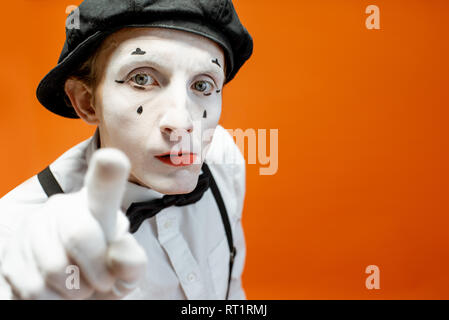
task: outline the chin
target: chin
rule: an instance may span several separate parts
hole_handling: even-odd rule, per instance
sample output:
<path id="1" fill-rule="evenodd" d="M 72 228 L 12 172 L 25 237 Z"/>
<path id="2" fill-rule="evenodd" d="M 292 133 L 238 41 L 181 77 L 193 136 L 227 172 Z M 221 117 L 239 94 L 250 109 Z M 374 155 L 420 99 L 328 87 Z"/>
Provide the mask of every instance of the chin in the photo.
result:
<path id="1" fill-rule="evenodd" d="M 159 174 L 161 173 L 146 174 L 139 180 L 141 184 L 158 192 L 164 194 L 184 194 L 192 192 L 195 188 L 197 184 L 199 175 L 201 173 L 194 170 L 189 170 L 178 170 L 169 175 Z"/>

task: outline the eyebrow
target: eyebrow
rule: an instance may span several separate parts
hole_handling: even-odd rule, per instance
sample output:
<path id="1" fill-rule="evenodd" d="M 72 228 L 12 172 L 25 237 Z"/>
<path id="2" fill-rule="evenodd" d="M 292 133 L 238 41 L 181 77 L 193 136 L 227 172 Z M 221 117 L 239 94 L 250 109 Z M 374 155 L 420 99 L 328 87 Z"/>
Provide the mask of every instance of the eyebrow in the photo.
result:
<path id="1" fill-rule="evenodd" d="M 220 67 L 221 70 L 221 66 L 218 60 L 218 58 L 216 58 L 211 61 L 211 62 L 215 64 L 219 67 Z"/>
<path id="2" fill-rule="evenodd" d="M 118 72 L 119 74 L 123 74 L 126 70 L 133 66 L 137 64 L 141 64 L 143 68 L 144 65 L 148 65 L 156 69 L 164 72 L 168 72 L 168 70 L 160 60 L 156 55 L 151 55 L 145 54 L 147 55 L 131 55 L 127 56 L 119 61 L 118 63 L 120 66 Z"/>

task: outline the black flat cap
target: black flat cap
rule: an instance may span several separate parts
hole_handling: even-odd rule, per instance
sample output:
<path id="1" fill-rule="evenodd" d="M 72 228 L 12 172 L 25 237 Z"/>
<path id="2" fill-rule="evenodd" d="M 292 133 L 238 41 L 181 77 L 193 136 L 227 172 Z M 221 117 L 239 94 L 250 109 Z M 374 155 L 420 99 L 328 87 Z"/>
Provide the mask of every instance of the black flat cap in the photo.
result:
<path id="1" fill-rule="evenodd" d="M 126 27 L 159 27 L 187 31 L 209 38 L 219 44 L 224 50 L 227 65 L 226 78 L 226 83 L 233 79 L 237 72 L 251 55 L 253 50 L 253 42 L 251 36 L 240 21 L 231 0 L 85 0 L 79 7 L 79 28 L 66 28 L 66 39 L 56 67 L 49 72 L 41 81 L 36 92 L 38 100 L 49 110 L 59 115 L 69 118 L 79 118 L 70 105 L 64 91 L 64 85 L 67 78 L 89 58 L 95 51 L 106 37 L 114 32 Z M 66 20 L 71 21 L 75 12 L 72 12 Z"/>

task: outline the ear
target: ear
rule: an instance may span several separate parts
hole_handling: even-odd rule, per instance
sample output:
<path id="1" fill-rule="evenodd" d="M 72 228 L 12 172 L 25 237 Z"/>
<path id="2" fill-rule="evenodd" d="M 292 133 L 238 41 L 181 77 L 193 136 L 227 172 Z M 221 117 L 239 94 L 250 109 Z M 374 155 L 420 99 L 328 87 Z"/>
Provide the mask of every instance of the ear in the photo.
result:
<path id="1" fill-rule="evenodd" d="M 98 115 L 97 115 L 95 107 L 92 102 L 92 90 L 83 82 L 77 79 L 73 78 L 68 78 L 65 83 L 65 92 L 69 99 L 78 116 L 86 122 L 93 125 L 98 125 L 99 123 Z"/>

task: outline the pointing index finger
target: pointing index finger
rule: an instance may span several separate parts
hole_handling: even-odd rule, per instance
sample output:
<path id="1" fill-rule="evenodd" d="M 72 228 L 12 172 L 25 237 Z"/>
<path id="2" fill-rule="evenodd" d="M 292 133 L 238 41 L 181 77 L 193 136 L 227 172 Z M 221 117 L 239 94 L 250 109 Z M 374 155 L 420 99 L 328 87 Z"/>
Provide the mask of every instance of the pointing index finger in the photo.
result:
<path id="1" fill-rule="evenodd" d="M 121 150 L 110 148 L 102 148 L 95 152 L 92 157 L 85 179 L 85 184 L 87 189 L 88 205 L 90 211 L 100 224 L 104 232 L 106 239 L 109 243 L 113 241 L 116 233 L 117 215 L 119 211 L 130 170 L 130 163 L 126 155 Z"/>

